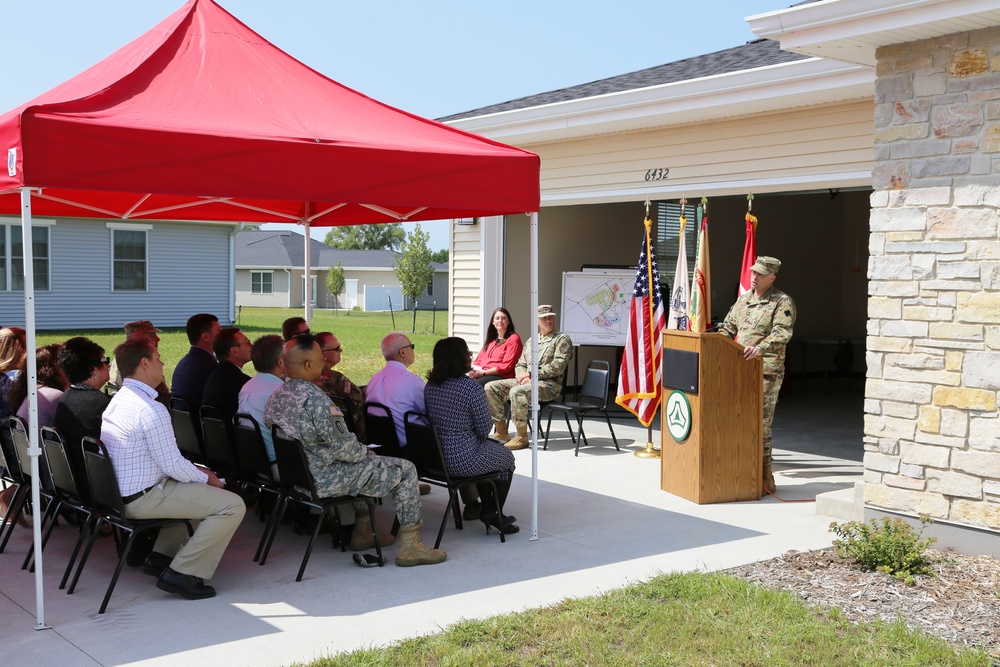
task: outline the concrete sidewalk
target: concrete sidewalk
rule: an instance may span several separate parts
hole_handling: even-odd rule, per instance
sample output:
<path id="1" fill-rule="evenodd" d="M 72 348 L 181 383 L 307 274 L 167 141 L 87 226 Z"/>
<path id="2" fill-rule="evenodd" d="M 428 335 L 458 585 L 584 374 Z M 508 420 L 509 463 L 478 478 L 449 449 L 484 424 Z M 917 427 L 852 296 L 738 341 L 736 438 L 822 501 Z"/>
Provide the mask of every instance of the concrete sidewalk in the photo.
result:
<path id="1" fill-rule="evenodd" d="M 549 451 L 539 451 L 539 539 L 530 541 L 530 449 L 516 452 L 518 469 L 506 510 L 519 518 L 520 532 L 501 544 L 495 531 L 487 536 L 481 522 L 468 522 L 461 532 L 450 522 L 441 545 L 450 555 L 445 564 L 401 569 L 391 564 L 396 547 L 387 548 L 390 565 L 365 570 L 354 565 L 350 554 L 330 549 L 328 535 L 319 539 L 302 582 L 293 581 L 308 538 L 283 527 L 265 567 L 251 562 L 263 526 L 251 512 L 234 538 L 212 582 L 219 596 L 206 601 L 187 601 L 155 589 L 153 579 L 130 567 L 123 572 L 105 615 L 96 614 L 114 567 L 113 541 L 100 539 L 73 596 L 56 588 L 76 537 L 73 528 L 57 528 L 45 552 L 45 618 L 51 629 L 36 631 L 34 576 L 18 568 L 30 541 L 30 531 L 18 527 L 0 562 L 0 645 L 22 665 L 46 666 L 215 664 L 282 665 L 440 630 L 461 619 L 485 617 L 594 594 L 671 571 L 716 570 L 778 556 L 786 551 L 822 548 L 831 544 L 830 518 L 816 515 L 814 502 L 787 503 L 771 498 L 755 502 L 699 506 L 659 490 L 659 460 L 639 460 L 631 452 L 645 447 L 646 431 L 634 421 L 614 420 L 622 451 L 616 452 L 603 422 L 591 419 L 585 424 L 591 445 L 575 457 L 566 429 L 554 424 Z M 860 434 L 853 445 L 858 456 L 840 457 L 825 454 L 816 434 L 801 442 L 792 412 L 779 409 L 775 439 L 790 448 L 774 453 L 778 493 L 785 499 L 813 499 L 817 493 L 852 487 L 862 476 Z M 448 496 L 437 488 L 423 499 L 425 541 L 432 543 Z M 386 530 L 391 522 L 391 503 L 386 504 L 379 517 Z M 811 413 L 803 423 L 814 424 L 819 417 Z"/>

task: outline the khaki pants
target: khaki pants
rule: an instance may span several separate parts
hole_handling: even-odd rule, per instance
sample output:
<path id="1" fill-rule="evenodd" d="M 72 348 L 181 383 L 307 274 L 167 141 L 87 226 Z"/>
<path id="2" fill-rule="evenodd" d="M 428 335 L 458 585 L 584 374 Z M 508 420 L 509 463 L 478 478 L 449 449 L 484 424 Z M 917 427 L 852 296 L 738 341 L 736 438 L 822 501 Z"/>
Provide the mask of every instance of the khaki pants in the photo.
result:
<path id="1" fill-rule="evenodd" d="M 237 494 L 205 484 L 188 483 L 166 480 L 149 491 L 142 497 L 126 505 L 126 516 L 136 519 L 160 519 L 167 518 L 190 519 L 195 530 L 189 539 L 185 525 L 179 524 L 161 529 L 153 551 L 174 557 L 170 567 L 177 572 L 206 579 L 212 577 L 230 540 L 243 519 L 246 509 L 243 501 Z"/>

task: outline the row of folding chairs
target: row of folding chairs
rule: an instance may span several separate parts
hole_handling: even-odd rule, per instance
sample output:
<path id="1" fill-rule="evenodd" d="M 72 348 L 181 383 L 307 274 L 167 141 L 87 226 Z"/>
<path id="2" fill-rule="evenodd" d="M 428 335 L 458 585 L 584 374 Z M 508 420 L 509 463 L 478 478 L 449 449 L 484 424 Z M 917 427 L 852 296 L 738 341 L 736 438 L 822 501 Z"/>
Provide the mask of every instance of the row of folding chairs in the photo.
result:
<path id="1" fill-rule="evenodd" d="M 327 511 L 356 499 L 350 496 L 324 498 L 319 495 L 300 442 L 281 437 L 279 433 L 272 433 L 278 476 L 274 476 L 258 422 L 250 414 L 236 413 L 230 421 L 216 408 L 206 405 L 201 406 L 197 421 L 182 399 L 171 398 L 170 413 L 179 449 L 189 459 L 217 470 L 221 469 L 236 475 L 241 485 L 255 488 L 259 494 L 270 494 L 275 498 L 254 556 L 254 561 L 264 565 L 287 509 L 292 506 L 320 511 L 295 580 L 301 581 L 316 539 L 326 521 L 334 524 L 330 531 L 343 552 L 347 546 L 341 538 L 339 528 L 339 513 Z M 375 522 L 373 499 L 361 498 L 368 505 L 374 528 Z M 383 561 L 376 530 L 376 547 L 380 565 Z"/>
<path id="2" fill-rule="evenodd" d="M 493 485 L 493 498 L 498 498 L 495 484 L 500 472 L 471 477 L 460 477 L 452 475 L 448 472 L 439 436 L 428 414 L 420 412 L 408 411 L 402 417 L 407 445 L 400 448 L 393 413 L 389 407 L 381 403 L 369 402 L 364 405 L 366 431 L 369 444 L 379 444 L 378 453 L 407 459 L 413 463 L 417 471 L 419 480 L 446 489 L 449 495 L 449 500 L 441 521 L 434 548 L 439 548 L 450 515 L 454 517 L 456 529 L 463 530 L 463 522 L 457 493 L 462 487 L 481 484 Z M 506 541 L 503 531 L 499 531 L 501 543 Z M 496 512 L 500 515 L 500 507 L 497 501 Z"/>
<path id="3" fill-rule="evenodd" d="M 38 467 L 47 469 L 49 484 L 38 483 L 40 494 L 48 503 L 41 518 L 42 550 L 46 546 L 62 510 L 67 509 L 75 511 L 80 522 L 79 535 L 58 587 L 62 590 L 69 584 L 68 594 L 74 592 L 95 541 L 104 525 L 112 526 L 119 553 L 117 566 L 99 609 L 100 615 L 105 612 L 136 535 L 145 530 L 180 523 L 186 524 L 190 535 L 192 527 L 185 519 L 166 519 L 138 521 L 127 518 L 113 466 L 104 446 L 98 439 L 85 438 L 79 443 L 65 443 L 57 429 L 43 426 L 40 430 L 40 442 L 45 465 Z M 8 513 L 7 531 L 0 546 L 5 547 L 18 514 L 27 510 L 32 479 L 28 450 L 29 444 L 27 428 L 21 419 L 11 416 L 8 423 L 14 452 L 3 451 L 3 464 L 12 480 L 18 487 Z M 34 546 L 32 542 L 21 569 L 33 569 Z M 85 542 L 87 546 L 80 557 L 80 551 Z M 119 542 L 124 535 L 125 543 Z"/>

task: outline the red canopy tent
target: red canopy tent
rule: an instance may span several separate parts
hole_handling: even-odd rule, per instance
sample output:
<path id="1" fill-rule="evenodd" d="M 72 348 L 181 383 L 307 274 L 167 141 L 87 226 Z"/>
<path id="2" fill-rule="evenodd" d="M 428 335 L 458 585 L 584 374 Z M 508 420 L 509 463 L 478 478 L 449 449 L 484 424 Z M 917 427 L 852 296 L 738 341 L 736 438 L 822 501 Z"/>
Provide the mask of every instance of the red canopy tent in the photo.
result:
<path id="1" fill-rule="evenodd" d="M 32 213 L 52 217 L 302 223 L 307 227 L 489 216 L 537 211 L 539 206 L 539 160 L 538 156 L 392 108 L 331 80 L 278 49 L 211 0 L 191 0 L 157 26 L 91 68 L 0 118 L 0 150 L 6 149 L 7 170 L 0 170 L 0 214 L 21 214 L 27 240 Z M 29 350 L 35 348 L 31 243 L 24 243 L 25 311 Z M 34 355 L 28 354 L 31 419 L 37 419 Z M 41 550 L 38 546 L 37 593 L 41 601 Z M 37 463 L 37 435 L 32 428 L 33 469 Z"/>
<path id="2" fill-rule="evenodd" d="M 262 222 L 309 220 L 314 226 L 443 219 L 535 211 L 539 203 L 538 156 L 392 108 L 325 77 L 275 47 L 210 0 L 192 0 L 160 24 L 88 70 L 0 118 L 0 148 L 6 149 L 9 167 L 0 180 L 0 213 L 19 211 L 17 187 L 39 188 L 32 205 L 36 215 Z"/>

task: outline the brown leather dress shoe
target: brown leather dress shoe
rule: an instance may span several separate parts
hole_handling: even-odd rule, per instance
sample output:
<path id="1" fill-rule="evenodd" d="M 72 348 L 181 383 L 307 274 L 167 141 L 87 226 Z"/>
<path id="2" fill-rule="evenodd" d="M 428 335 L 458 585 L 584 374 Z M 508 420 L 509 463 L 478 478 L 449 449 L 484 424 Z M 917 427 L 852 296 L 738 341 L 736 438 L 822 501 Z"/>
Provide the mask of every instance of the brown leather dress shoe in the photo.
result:
<path id="1" fill-rule="evenodd" d="M 159 577 L 156 584 L 157 588 L 169 592 L 178 594 L 190 600 L 210 598 L 216 596 L 215 588 L 205 584 L 202 578 L 176 572 L 168 566 Z"/>

